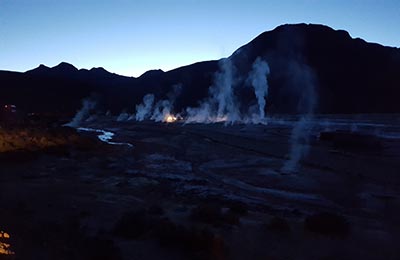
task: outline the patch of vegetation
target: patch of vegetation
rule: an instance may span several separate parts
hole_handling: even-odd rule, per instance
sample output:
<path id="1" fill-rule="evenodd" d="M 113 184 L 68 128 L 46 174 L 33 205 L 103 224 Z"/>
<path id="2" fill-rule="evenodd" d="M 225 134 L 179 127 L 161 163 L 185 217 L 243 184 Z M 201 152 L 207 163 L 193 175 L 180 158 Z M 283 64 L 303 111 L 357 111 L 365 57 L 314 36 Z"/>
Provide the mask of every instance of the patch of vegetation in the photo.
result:
<path id="1" fill-rule="evenodd" d="M 224 241 L 221 237 L 213 233 L 210 229 L 193 225 L 188 227 L 184 225 L 176 224 L 169 219 L 160 215 L 164 211 L 160 208 L 151 206 L 147 209 L 143 209 L 135 211 L 126 212 L 115 225 L 114 230 L 114 234 L 126 239 L 132 239 L 134 240 L 147 238 L 157 240 L 161 246 L 178 250 L 190 259 L 225 259 L 227 251 Z M 107 251 L 113 251 L 111 246 Z M 102 243 L 102 241 L 93 241 L 97 243 Z M 210 220 L 216 221 L 212 217 Z"/>
<path id="2" fill-rule="evenodd" d="M 305 220 L 304 225 L 305 229 L 312 232 L 335 237 L 345 237 L 349 234 L 350 230 L 350 226 L 347 220 L 342 216 L 333 213 L 323 212 L 321 213 L 317 213 L 307 217 Z"/>
<path id="3" fill-rule="evenodd" d="M 229 210 L 237 214 L 242 216 L 247 214 L 248 213 L 248 209 L 246 204 L 239 202 L 231 202 L 229 206 Z"/>
<path id="4" fill-rule="evenodd" d="M 191 259 L 226 259 L 227 251 L 223 238 L 213 233 L 210 229 L 193 226 L 188 228 L 182 225 L 179 225 L 174 223 L 168 219 L 164 219 L 163 221 L 159 222 L 155 231 L 155 235 L 162 246 L 174 248 L 178 249 L 186 254 Z"/>
<path id="5" fill-rule="evenodd" d="M 119 248 L 115 245 L 113 240 L 100 237 L 87 237 L 82 244 L 82 258 L 90 260 L 118 260 L 122 259 L 122 257 Z"/>
<path id="6" fill-rule="evenodd" d="M 116 224 L 114 228 L 114 233 L 117 235 L 126 239 L 138 239 L 149 233 L 152 229 L 154 223 L 154 219 L 145 212 L 147 210 L 141 209 L 134 211 L 130 211 L 123 214 Z"/>
<path id="7" fill-rule="evenodd" d="M 216 204 L 211 204 L 205 203 L 199 205 L 192 209 L 190 216 L 191 219 L 195 221 L 213 225 L 215 226 L 230 225 L 240 225 L 240 219 L 239 214 L 231 210 L 223 212 L 221 207 Z"/>
<path id="8" fill-rule="evenodd" d="M 291 228 L 287 220 L 281 217 L 274 217 L 264 226 L 268 229 L 267 230 L 278 233 L 284 233 L 286 234 L 290 232 L 291 230 Z"/>

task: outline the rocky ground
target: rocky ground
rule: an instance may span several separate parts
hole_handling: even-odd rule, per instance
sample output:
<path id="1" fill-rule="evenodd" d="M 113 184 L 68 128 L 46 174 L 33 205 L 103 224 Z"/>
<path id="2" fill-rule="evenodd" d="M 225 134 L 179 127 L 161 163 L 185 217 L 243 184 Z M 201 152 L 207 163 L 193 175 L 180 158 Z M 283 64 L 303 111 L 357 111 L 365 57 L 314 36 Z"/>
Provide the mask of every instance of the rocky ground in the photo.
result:
<path id="1" fill-rule="evenodd" d="M 157 124 L 151 122 L 137 123 L 132 122 L 118 123 L 106 120 L 88 123 L 85 127 L 115 132 L 114 141 L 121 144 L 111 145 L 97 140 L 95 132 L 81 131 L 78 136 L 69 130 L 54 131 L 63 137 L 56 140 L 75 140 L 50 147 L 37 145 L 35 149 L 23 149 L 30 145 L 0 153 L 0 231 L 7 232 L 9 238 L 0 237 L 0 245 L 6 243 L 14 254 L 0 256 L 6 259 L 399 259 L 400 209 L 400 144 L 398 139 L 379 138 L 377 142 L 357 136 L 325 135 L 321 139 L 317 130 L 311 134 L 309 154 L 295 173 L 282 172 L 290 147 L 291 124 L 285 124 L 224 126 L 220 124 L 205 125 Z"/>

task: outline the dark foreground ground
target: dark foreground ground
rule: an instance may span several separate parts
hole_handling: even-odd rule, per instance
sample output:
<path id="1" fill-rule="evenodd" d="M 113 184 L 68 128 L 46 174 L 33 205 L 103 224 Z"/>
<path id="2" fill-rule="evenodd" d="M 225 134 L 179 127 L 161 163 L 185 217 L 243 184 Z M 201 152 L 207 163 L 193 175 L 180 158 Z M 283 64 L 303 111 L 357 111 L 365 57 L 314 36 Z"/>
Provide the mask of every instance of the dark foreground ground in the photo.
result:
<path id="1" fill-rule="evenodd" d="M 334 118 L 335 124 L 327 123 L 312 131 L 309 154 L 297 172 L 289 174 L 281 171 L 287 157 L 292 124 L 285 122 L 267 125 L 194 125 L 99 121 L 84 126 L 116 132 L 113 141 L 132 144 L 111 145 L 98 141 L 94 134 L 86 131 L 80 133 L 84 141 L 51 149 L 0 153 L 0 231 L 6 232 L 11 238 L 0 236 L 0 250 L 16 253 L 10 255 L 0 254 L 0 258 L 11 259 L 400 259 L 400 140 L 393 135 L 398 134 L 398 125 L 392 126 L 393 120 L 356 125 Z M 364 129 L 381 137 L 375 142 L 356 141 L 358 137 L 332 139 L 328 134 L 322 140 L 318 138 L 320 132 L 341 128 Z M 378 127 L 388 124 L 385 135 Z"/>

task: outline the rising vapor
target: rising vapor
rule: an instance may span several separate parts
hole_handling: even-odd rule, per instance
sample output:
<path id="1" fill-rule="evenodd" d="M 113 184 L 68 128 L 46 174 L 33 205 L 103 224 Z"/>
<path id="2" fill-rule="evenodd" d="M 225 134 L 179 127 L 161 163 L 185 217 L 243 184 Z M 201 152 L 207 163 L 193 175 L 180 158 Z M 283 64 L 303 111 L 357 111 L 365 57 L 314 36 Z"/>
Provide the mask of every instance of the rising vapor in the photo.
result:
<path id="1" fill-rule="evenodd" d="M 75 115 L 73 119 L 68 123 L 64 125 L 67 126 L 76 128 L 80 126 L 81 122 L 89 118 L 91 110 L 92 110 L 95 108 L 96 104 L 96 102 L 88 98 L 82 101 L 82 107 Z"/>
<path id="2" fill-rule="evenodd" d="M 270 73 L 270 69 L 267 62 L 263 61 L 259 56 L 255 61 L 252 66 L 252 70 L 249 74 L 248 80 L 250 81 L 254 90 L 255 95 L 257 99 L 259 112 L 258 117 L 258 121 L 262 123 L 265 118 L 265 111 L 266 99 L 268 95 L 268 86 L 267 77 Z M 257 121 L 257 118 L 254 119 Z"/>
<path id="3" fill-rule="evenodd" d="M 268 88 L 267 77 L 270 71 L 267 62 L 258 57 L 254 62 L 251 70 L 247 78 L 254 89 L 254 93 L 257 100 L 258 108 L 258 114 L 254 116 L 253 107 L 248 109 L 248 114 L 241 115 L 240 110 L 240 98 L 235 95 L 236 79 L 241 77 L 240 75 L 236 75 L 236 69 L 231 59 L 228 58 L 220 60 L 219 65 L 219 70 L 215 73 L 213 85 L 209 89 L 209 96 L 201 102 L 199 106 L 195 108 L 186 108 L 186 123 L 204 123 L 225 122 L 225 124 L 237 122 L 246 123 L 258 123 L 265 122 L 265 112 L 266 98 L 268 94 Z"/>
<path id="4" fill-rule="evenodd" d="M 135 117 L 136 121 L 142 121 L 150 117 L 151 115 L 153 105 L 154 101 L 154 95 L 152 94 L 148 94 L 143 97 L 143 103 L 136 106 L 136 112 Z"/>
<path id="5" fill-rule="evenodd" d="M 294 173 L 298 171 L 300 161 L 307 156 L 310 148 L 310 140 L 313 123 L 314 111 L 317 101 L 317 97 L 315 87 L 315 74 L 309 66 L 298 62 L 291 62 L 289 68 L 293 79 L 296 96 L 299 96 L 298 107 L 298 111 L 300 115 L 300 119 L 296 122 L 292 130 L 290 140 L 290 146 L 289 157 L 281 169 L 282 172 L 287 173 Z"/>
<path id="6" fill-rule="evenodd" d="M 234 80 L 234 66 L 229 58 L 220 60 L 219 65 L 219 71 L 215 74 L 214 83 L 209 89 L 209 96 L 202 102 L 201 102 L 199 107 L 195 108 L 187 108 L 186 111 L 187 114 L 186 123 L 206 123 L 219 122 L 223 121 L 227 123 L 232 123 L 240 118 L 240 115 L 236 98 L 235 98 L 233 86 Z"/>

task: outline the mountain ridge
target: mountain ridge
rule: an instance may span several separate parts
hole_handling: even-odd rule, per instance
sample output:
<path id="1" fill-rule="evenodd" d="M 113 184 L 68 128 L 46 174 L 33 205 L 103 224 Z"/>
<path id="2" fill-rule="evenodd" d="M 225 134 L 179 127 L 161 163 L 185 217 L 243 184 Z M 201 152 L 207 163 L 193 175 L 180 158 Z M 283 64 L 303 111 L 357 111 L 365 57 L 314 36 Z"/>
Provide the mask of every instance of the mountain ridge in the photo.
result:
<path id="1" fill-rule="evenodd" d="M 268 78 L 270 93 L 267 99 L 267 111 L 274 113 L 301 113 L 298 103 L 304 87 L 311 82 L 317 90 L 318 100 L 315 113 L 400 113 L 400 106 L 395 97 L 400 95 L 400 49 L 396 47 L 386 47 L 376 43 L 370 43 L 358 38 L 352 38 L 349 33 L 343 30 L 335 30 L 325 25 L 305 24 L 286 24 L 260 34 L 246 44 L 240 47 L 229 57 L 233 62 L 237 76 L 235 82 L 239 87 L 240 96 L 246 102 L 253 98 L 246 85 L 244 78 L 249 72 L 255 59 L 259 57 L 267 61 L 271 69 L 271 73 Z M 109 72 L 102 67 L 87 69 L 78 69 L 71 64 L 63 62 L 51 68 L 43 65 L 23 73 L 18 72 L 0 71 L 0 85 L 4 94 L 0 97 L 0 103 L 14 103 L 26 111 L 45 111 L 50 109 L 55 111 L 72 113 L 79 107 L 82 99 L 91 96 L 94 92 L 102 110 L 109 109 L 116 113 L 125 109 L 132 110 L 145 94 L 152 93 L 159 99 L 165 98 L 175 84 L 183 85 L 182 90 L 175 103 L 175 109 L 179 111 L 188 106 L 195 106 L 208 95 L 208 89 L 213 83 L 216 73 L 219 69 L 218 60 L 197 62 L 168 71 L 156 70 L 147 71 L 137 78 L 124 76 Z M 316 80 L 306 81 L 300 70 L 304 70 Z M 29 94 L 33 101 L 23 97 Z"/>

